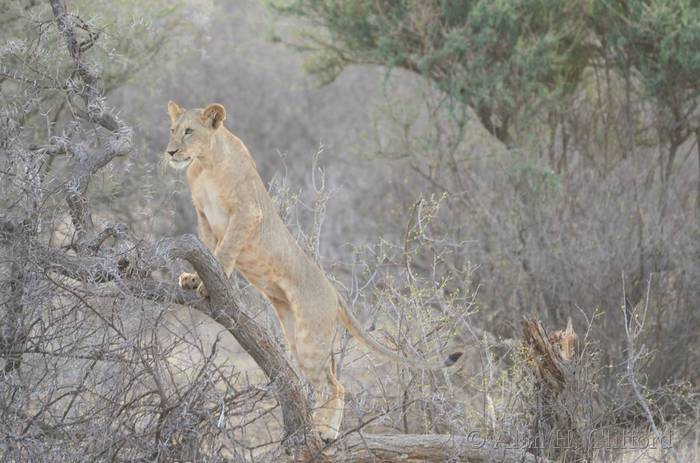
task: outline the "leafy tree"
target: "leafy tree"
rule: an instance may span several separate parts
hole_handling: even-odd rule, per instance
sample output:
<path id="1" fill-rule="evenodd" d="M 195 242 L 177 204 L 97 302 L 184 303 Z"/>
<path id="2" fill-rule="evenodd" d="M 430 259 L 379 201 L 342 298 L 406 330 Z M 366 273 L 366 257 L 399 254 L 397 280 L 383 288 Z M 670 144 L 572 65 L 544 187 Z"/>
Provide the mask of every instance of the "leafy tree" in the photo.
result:
<path id="1" fill-rule="evenodd" d="M 613 70 L 641 84 L 644 92 L 640 97 L 653 99 L 663 117 L 660 121 L 665 138 L 676 148 L 692 133 L 696 124 L 689 117 L 697 106 L 700 31 L 700 8 L 696 0 L 596 0 L 581 2 L 558 0 L 411 0 L 389 1 L 359 0 L 278 0 L 273 4 L 280 13 L 304 18 L 309 25 L 302 33 L 296 47 L 311 54 L 309 70 L 326 82 L 332 81 L 347 65 L 360 63 L 407 69 L 427 77 L 451 97 L 474 108 L 483 125 L 500 140 L 510 143 L 516 118 L 531 114 L 548 102 L 550 111 L 563 101 L 562 97 L 575 91 L 592 59 L 604 57 Z"/>
<path id="2" fill-rule="evenodd" d="M 650 102 L 659 142 L 663 148 L 660 160 L 660 174 L 663 186 L 661 208 L 665 210 L 669 183 L 680 146 L 692 136 L 700 133 L 700 115 L 698 109 L 700 102 L 700 11 L 700 2 L 696 0 L 646 0 L 624 1 L 600 0 L 595 2 L 591 18 L 593 27 L 613 68 L 640 90 L 636 93 L 637 107 Z M 697 196 L 700 203 L 700 189 Z"/>
<path id="3" fill-rule="evenodd" d="M 274 3 L 279 12 L 304 18 L 312 26 L 303 32 L 298 48 L 314 53 L 308 68 L 325 82 L 333 80 L 345 66 L 356 63 L 367 63 L 407 69 L 429 78 L 443 91 L 456 101 L 473 107 L 484 127 L 503 142 L 511 143 L 512 127 L 523 114 L 530 114 L 544 103 L 553 103 L 575 90 L 592 50 L 586 39 L 586 5 L 562 0 L 403 0 L 397 1 L 291 0 Z"/>

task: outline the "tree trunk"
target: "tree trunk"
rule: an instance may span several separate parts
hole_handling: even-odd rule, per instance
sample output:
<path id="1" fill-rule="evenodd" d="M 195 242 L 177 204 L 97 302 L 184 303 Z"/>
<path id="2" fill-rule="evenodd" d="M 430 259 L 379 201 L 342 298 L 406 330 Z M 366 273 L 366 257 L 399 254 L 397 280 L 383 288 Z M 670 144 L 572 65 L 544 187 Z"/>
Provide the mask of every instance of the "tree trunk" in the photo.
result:
<path id="1" fill-rule="evenodd" d="M 700 224 L 700 129 L 696 129 L 696 148 L 698 160 L 698 178 L 696 202 L 696 218 L 698 223 Z"/>

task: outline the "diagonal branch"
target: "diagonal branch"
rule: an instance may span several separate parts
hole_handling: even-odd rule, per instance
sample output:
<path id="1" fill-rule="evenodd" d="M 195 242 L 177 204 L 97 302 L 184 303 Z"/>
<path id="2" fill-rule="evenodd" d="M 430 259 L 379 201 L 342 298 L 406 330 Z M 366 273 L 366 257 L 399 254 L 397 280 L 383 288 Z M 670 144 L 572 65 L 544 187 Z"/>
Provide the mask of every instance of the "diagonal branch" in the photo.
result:
<path id="1" fill-rule="evenodd" d="M 45 246 L 35 252 L 40 266 L 47 271 L 56 272 L 80 281 L 99 283 L 113 281 L 120 283 L 135 296 L 160 302 L 189 305 L 209 315 L 229 331 L 263 371 L 271 382 L 275 394 L 282 409 L 287 447 L 304 453 L 317 453 L 322 446 L 319 437 L 311 431 L 311 411 L 306 384 L 292 366 L 283 348 L 270 333 L 238 307 L 233 290 L 220 265 L 206 247 L 194 235 L 186 235 L 175 238 L 161 240 L 153 249 L 142 251 L 141 255 L 150 255 L 149 260 L 134 256 L 131 262 L 122 258 L 95 256 L 73 256 Z M 153 263 L 172 258 L 186 259 L 194 267 L 207 286 L 210 295 L 208 300 L 197 299 L 191 292 L 186 292 L 175 286 L 144 277 L 153 267 Z M 133 268 L 143 261 L 149 262 L 149 268 Z M 140 275 L 140 278 L 129 278 L 131 274 Z"/>
<path id="2" fill-rule="evenodd" d="M 284 425 L 288 443 L 292 447 L 302 444 L 306 445 L 306 451 L 315 452 L 321 448 L 320 441 L 317 435 L 309 432 L 312 423 L 310 403 L 304 381 L 292 366 L 285 352 L 270 333 L 239 308 L 231 286 L 220 264 L 203 244 L 193 235 L 184 235 L 176 238 L 163 240 L 158 245 L 159 251 L 166 256 L 185 259 L 193 266 L 206 285 L 209 295 L 209 313 L 212 318 L 226 328 L 256 362 L 273 384 L 274 390 L 282 409 Z"/>

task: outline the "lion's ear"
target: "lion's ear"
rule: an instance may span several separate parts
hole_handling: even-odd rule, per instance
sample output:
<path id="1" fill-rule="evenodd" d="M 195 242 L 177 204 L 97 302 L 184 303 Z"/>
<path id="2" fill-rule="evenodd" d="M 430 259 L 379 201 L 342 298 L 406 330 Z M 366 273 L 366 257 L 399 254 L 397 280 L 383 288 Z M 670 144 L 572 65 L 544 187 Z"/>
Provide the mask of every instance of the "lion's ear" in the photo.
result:
<path id="1" fill-rule="evenodd" d="M 208 106 L 202 111 L 201 118 L 204 125 L 215 129 L 219 128 L 225 119 L 226 117 L 226 112 L 224 107 L 220 104 L 215 103 Z"/>
<path id="2" fill-rule="evenodd" d="M 171 121 L 173 123 L 186 111 L 176 103 L 172 101 L 169 101 L 167 106 L 169 117 L 170 115 Z"/>

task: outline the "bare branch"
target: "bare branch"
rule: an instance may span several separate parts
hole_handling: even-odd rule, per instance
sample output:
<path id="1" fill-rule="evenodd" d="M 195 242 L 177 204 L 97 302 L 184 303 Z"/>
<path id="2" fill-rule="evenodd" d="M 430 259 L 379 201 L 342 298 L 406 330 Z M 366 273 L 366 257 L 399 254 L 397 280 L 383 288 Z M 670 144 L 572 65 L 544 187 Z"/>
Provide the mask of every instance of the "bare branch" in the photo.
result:
<path id="1" fill-rule="evenodd" d="M 638 350 L 635 344 L 636 340 L 643 331 L 649 305 L 649 294 L 651 286 L 651 278 L 647 285 L 647 292 L 645 302 L 642 309 L 639 305 L 632 307 L 627 303 L 624 274 L 622 275 L 623 287 L 623 302 L 624 330 L 626 338 L 626 369 L 627 377 L 636 399 L 642 409 L 651 429 L 658 440 L 662 442 L 662 436 L 659 430 L 649 405 L 642 392 L 642 387 L 637 380 L 636 371 L 636 366 L 637 362 L 644 352 L 644 344 Z M 683 461 L 679 456 L 676 450 L 672 445 L 667 449 L 676 463 L 679 463 Z"/>
<path id="2" fill-rule="evenodd" d="M 100 151 L 81 156 L 76 154 L 76 148 L 67 142 L 55 152 L 69 151 L 75 156 L 72 172 L 72 180 L 67 184 L 66 191 L 70 214 L 78 235 L 78 249 L 86 238 L 86 234 L 93 226 L 86 193 L 91 176 L 115 158 L 129 154 L 133 150 L 132 130 L 106 109 L 97 86 L 97 78 L 83 59 L 82 53 L 85 49 L 78 43 L 72 21 L 73 17 L 68 14 L 63 0 L 49 0 L 56 23 L 65 40 L 67 48 L 73 64 L 75 74 L 79 76 L 83 86 L 72 86 L 67 90 L 69 98 L 77 94 L 84 101 L 85 109 L 76 108 L 76 113 L 87 120 L 100 126 L 111 132 L 111 136 L 104 142 Z M 83 24 L 82 28 L 88 27 Z"/>
<path id="3" fill-rule="evenodd" d="M 184 259 L 191 263 L 208 289 L 209 295 L 209 314 L 216 321 L 225 327 L 251 356 L 271 381 L 283 412 L 284 426 L 288 442 L 292 447 L 305 443 L 310 451 L 321 448 L 318 436 L 309 432 L 312 423 L 310 405 L 304 381 L 291 365 L 285 352 L 272 335 L 238 307 L 233 291 L 219 263 L 202 243 L 194 235 L 185 235 L 175 238 L 161 241 L 157 247 L 167 256 Z"/>

